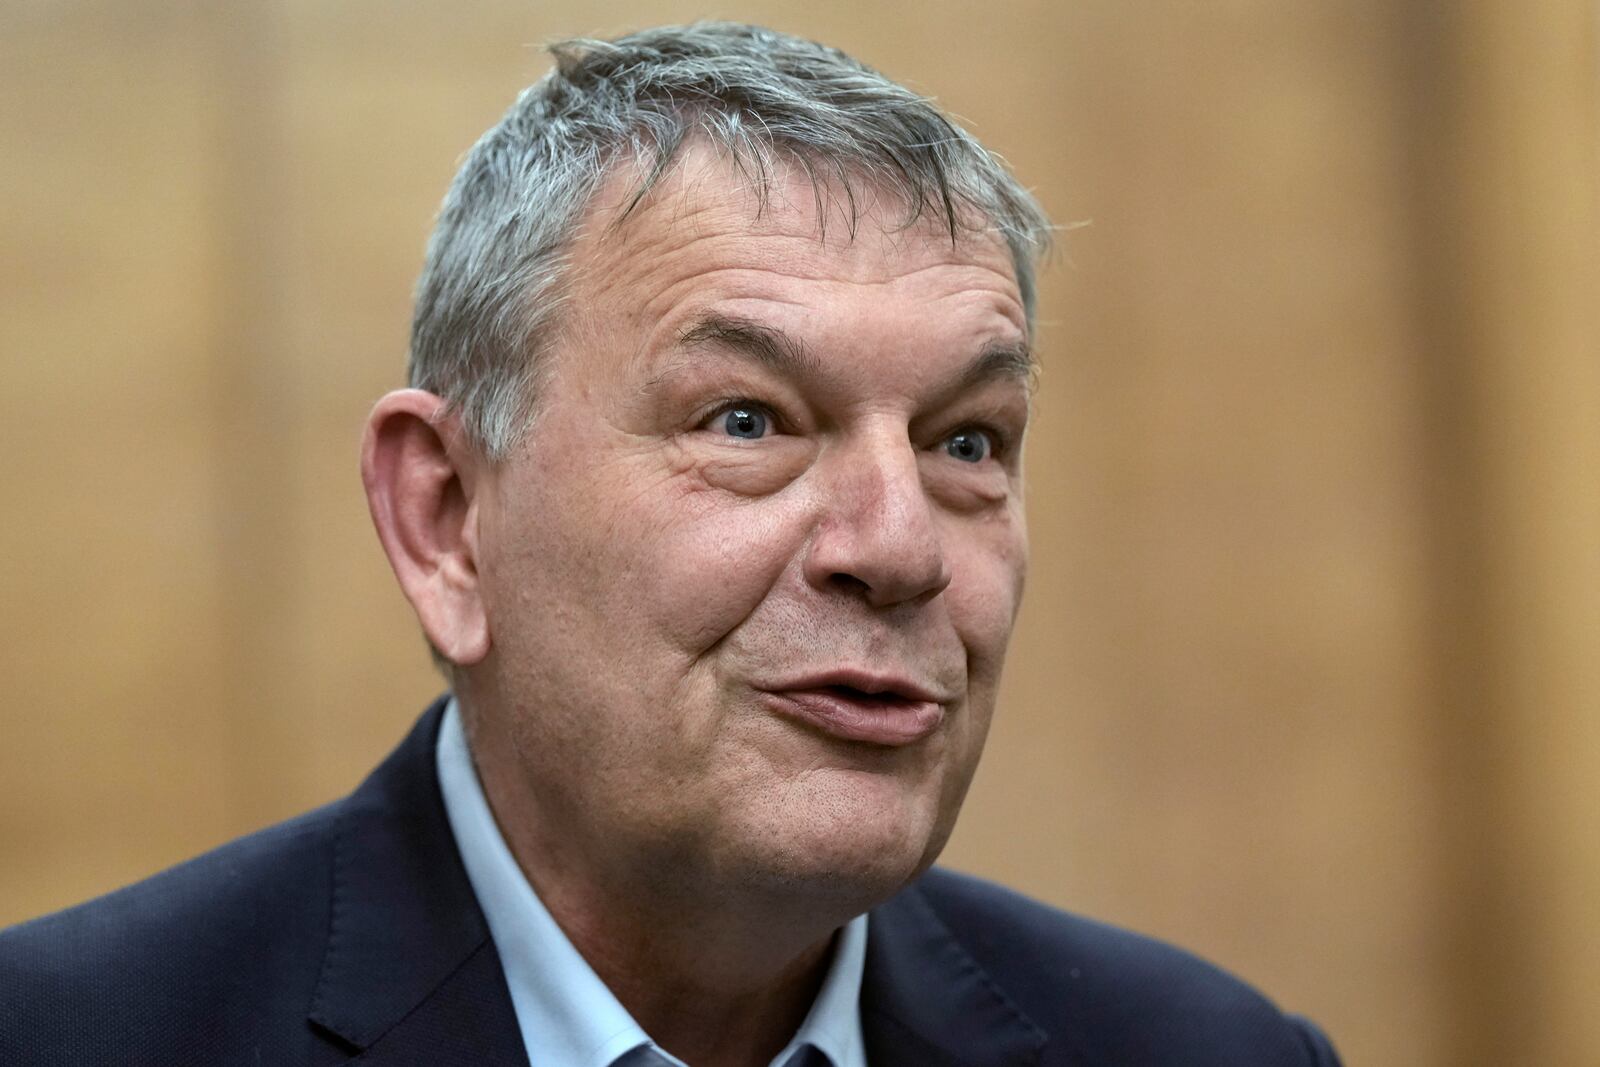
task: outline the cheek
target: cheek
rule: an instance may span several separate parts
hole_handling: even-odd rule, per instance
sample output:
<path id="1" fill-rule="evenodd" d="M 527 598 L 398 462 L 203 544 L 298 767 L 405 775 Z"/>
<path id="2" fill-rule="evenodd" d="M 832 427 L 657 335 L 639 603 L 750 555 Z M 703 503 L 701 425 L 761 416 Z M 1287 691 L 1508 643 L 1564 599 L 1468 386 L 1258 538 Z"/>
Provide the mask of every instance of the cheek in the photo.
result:
<path id="1" fill-rule="evenodd" d="M 644 602 L 657 613 L 656 626 L 677 642 L 682 653 L 698 656 L 742 624 L 767 598 L 803 545 L 808 521 L 803 510 L 782 496 L 745 500 L 712 490 L 691 490 L 671 521 L 658 528 L 652 573 L 638 575 L 639 588 L 650 590 Z"/>
<path id="2" fill-rule="evenodd" d="M 520 656 L 534 651 L 588 667 L 603 659 L 607 675 L 637 692 L 658 692 L 665 681 L 682 676 L 697 658 L 745 620 L 765 598 L 804 542 L 806 517 L 795 496 L 781 491 L 791 468 L 804 469 L 806 457 L 783 450 L 689 449 L 658 441 L 637 445 L 609 434 L 583 442 L 575 428 L 560 427 L 582 444 L 549 451 L 537 470 L 503 487 L 485 560 L 486 593 L 493 596 L 492 637 L 505 651 Z"/>
<path id="3" fill-rule="evenodd" d="M 951 603 L 951 619 L 969 652 L 974 687 L 995 685 L 1020 606 L 1026 577 L 1028 552 L 1025 529 L 1020 512 L 1009 509 L 990 520 L 966 525 L 946 543 L 952 545 L 952 582 L 947 594 Z"/>

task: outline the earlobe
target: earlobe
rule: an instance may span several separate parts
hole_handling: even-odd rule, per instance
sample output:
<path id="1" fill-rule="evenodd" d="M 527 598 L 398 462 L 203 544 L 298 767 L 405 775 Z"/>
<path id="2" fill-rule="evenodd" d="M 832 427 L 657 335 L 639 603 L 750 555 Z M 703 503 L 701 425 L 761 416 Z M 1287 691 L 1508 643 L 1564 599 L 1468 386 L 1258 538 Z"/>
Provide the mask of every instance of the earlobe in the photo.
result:
<path id="1" fill-rule="evenodd" d="M 476 520 L 476 453 L 461 440 L 458 425 L 441 398 L 419 389 L 393 391 L 378 401 L 370 415 L 362 443 L 361 472 L 374 525 L 390 564 L 427 637 L 451 662 L 466 666 L 481 660 L 489 648 L 488 627 L 478 586 Z"/>

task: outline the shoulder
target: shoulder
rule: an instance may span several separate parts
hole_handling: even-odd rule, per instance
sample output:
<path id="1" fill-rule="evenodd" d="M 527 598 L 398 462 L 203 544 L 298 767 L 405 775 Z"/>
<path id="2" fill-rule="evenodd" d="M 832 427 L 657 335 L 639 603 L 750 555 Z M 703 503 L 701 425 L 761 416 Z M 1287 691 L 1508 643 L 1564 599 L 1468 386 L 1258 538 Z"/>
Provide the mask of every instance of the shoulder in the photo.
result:
<path id="1" fill-rule="evenodd" d="M 316 980 L 328 926 L 336 804 L 237 840 L 148 879 L 75 907 L 0 932 L 0 1062 L 25 1052 L 35 1062 L 97 1062 L 96 1034 L 115 1042 L 122 1060 L 138 1050 L 157 1056 L 167 1039 L 204 1043 L 207 1035 L 234 1034 L 250 1030 L 250 1018 L 274 1017 L 273 998 L 294 996 L 302 1004 Z"/>
<path id="2" fill-rule="evenodd" d="M 1311 1022 L 1285 1013 L 1245 982 L 1191 953 L 1154 939 L 1056 909 L 975 877 L 935 869 L 918 882 L 915 889 L 941 923 L 1019 1008 L 1050 1034 L 1069 1034 L 1092 1062 L 1143 1063 L 1226 1063 L 1332 1065 L 1338 1062 L 1329 1042 Z"/>

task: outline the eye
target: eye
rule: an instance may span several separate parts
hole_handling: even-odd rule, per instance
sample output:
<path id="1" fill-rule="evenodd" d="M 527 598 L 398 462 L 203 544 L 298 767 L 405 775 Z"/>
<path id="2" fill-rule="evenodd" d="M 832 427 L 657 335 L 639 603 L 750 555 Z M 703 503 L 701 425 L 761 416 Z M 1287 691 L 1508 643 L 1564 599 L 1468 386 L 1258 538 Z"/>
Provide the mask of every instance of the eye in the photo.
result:
<path id="1" fill-rule="evenodd" d="M 718 427 L 730 437 L 751 440 L 762 438 L 768 434 L 770 420 L 769 415 L 762 409 L 752 404 L 738 404 L 727 409 L 712 419 L 712 426 Z"/>
<path id="2" fill-rule="evenodd" d="M 994 443 L 990 434 L 984 430 L 968 429 L 957 432 L 944 440 L 943 447 L 948 455 L 962 462 L 976 464 L 990 457 L 994 449 Z"/>

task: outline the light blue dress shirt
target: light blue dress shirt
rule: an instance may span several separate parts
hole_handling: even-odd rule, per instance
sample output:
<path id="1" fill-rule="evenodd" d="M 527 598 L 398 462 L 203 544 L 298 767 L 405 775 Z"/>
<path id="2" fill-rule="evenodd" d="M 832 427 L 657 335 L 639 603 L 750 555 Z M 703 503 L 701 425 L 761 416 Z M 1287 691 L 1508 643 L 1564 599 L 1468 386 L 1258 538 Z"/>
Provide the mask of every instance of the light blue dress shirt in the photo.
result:
<path id="1" fill-rule="evenodd" d="M 521 871 L 497 827 L 476 773 L 455 699 L 451 700 L 441 724 L 436 757 L 444 806 L 469 879 L 499 953 L 530 1067 L 685 1067 L 681 1061 L 656 1045 L 577 951 L 548 912 Z M 771 1061 L 771 1067 L 866 1067 L 859 1003 L 866 948 L 867 918 L 864 914 L 844 926 L 837 937 L 830 967 L 810 1011 L 790 1043 Z"/>

